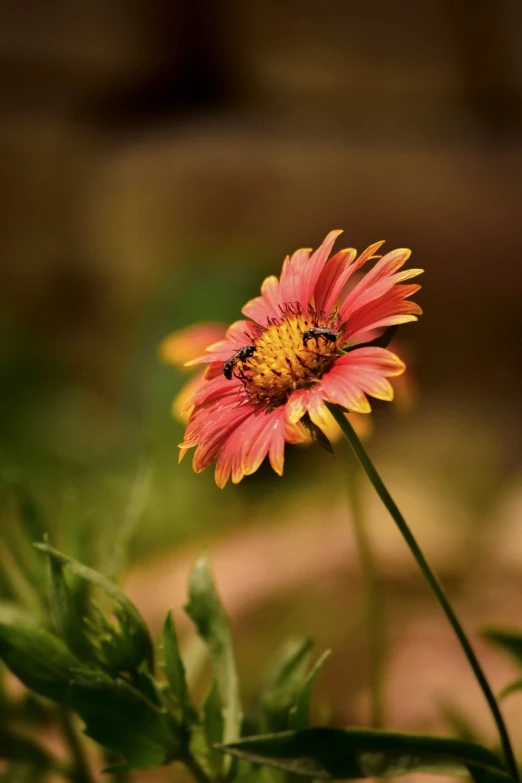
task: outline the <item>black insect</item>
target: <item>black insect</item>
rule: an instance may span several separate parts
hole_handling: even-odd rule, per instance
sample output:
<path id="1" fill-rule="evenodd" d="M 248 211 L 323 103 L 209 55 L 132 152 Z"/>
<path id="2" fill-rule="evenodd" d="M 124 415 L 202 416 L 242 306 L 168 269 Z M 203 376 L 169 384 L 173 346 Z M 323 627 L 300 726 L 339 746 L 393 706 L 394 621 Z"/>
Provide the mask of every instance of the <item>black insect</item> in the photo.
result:
<path id="1" fill-rule="evenodd" d="M 254 345 L 248 345 L 241 348 L 229 359 L 222 365 L 222 370 L 225 377 L 229 380 L 231 380 L 234 367 L 237 361 L 244 361 L 253 355 L 256 349 Z"/>
<path id="2" fill-rule="evenodd" d="M 303 332 L 303 344 L 307 346 L 308 341 L 313 338 L 317 339 L 322 337 L 329 342 L 334 343 L 340 335 L 338 331 L 331 329 L 323 327 L 313 327 Z"/>

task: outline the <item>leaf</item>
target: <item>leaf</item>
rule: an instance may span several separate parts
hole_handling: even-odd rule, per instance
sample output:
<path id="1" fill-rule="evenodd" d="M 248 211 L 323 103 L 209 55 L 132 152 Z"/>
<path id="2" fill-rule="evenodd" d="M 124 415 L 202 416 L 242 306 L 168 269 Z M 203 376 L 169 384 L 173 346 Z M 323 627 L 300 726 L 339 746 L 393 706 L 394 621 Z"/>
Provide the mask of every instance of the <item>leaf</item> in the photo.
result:
<path id="1" fill-rule="evenodd" d="M 346 729 L 315 728 L 297 732 L 289 731 L 276 734 L 251 737 L 221 748 L 225 752 L 254 763 L 265 764 L 292 773 L 325 780 L 393 776 L 416 772 L 465 775 L 469 772 L 481 783 L 507 783 L 511 780 L 494 754 L 480 745 L 447 738 L 362 729 Z"/>
<path id="2" fill-rule="evenodd" d="M 34 617 L 22 608 L 14 601 L 0 600 L 0 624 L 11 625 L 30 626 L 34 626 L 35 622 Z"/>
<path id="3" fill-rule="evenodd" d="M 11 671 L 29 688 L 37 693 L 61 704 L 69 704 L 69 685 L 73 672 L 79 668 L 79 662 L 69 651 L 62 641 L 44 629 L 0 624 L 0 656 Z"/>
<path id="4" fill-rule="evenodd" d="M 127 561 L 128 550 L 134 534 L 142 519 L 151 495 L 153 476 L 153 469 L 151 464 L 144 460 L 139 465 L 130 489 L 130 496 L 120 524 L 117 529 L 114 543 L 111 549 L 110 560 L 105 570 L 112 579 L 116 580 L 123 574 Z"/>
<path id="5" fill-rule="evenodd" d="M 49 592 L 51 615 L 56 631 L 65 642 L 71 651 L 81 659 L 89 661 L 96 660 L 96 653 L 94 645 L 90 641 L 84 622 L 84 612 L 83 601 L 79 600 L 78 591 L 74 592 L 66 581 L 63 563 L 52 557 L 48 557 L 48 572 Z"/>
<path id="6" fill-rule="evenodd" d="M 78 578 L 98 588 L 116 603 L 112 613 L 118 621 L 117 625 L 108 621 L 101 612 L 97 612 L 90 637 L 96 644 L 101 653 L 97 661 L 111 673 L 131 671 L 138 668 L 142 662 L 146 660 L 149 670 L 153 671 L 153 645 L 145 621 L 132 602 L 109 580 L 98 572 L 61 553 L 46 543 L 35 545 L 37 549 L 47 554 L 49 558 L 68 570 Z M 59 603 L 63 621 L 67 623 L 65 631 L 67 637 L 78 637 L 78 622 L 67 603 L 62 586 L 57 588 L 61 597 L 55 596 Z M 56 581 L 58 585 L 58 572 L 55 568 Z"/>
<path id="7" fill-rule="evenodd" d="M 508 629 L 490 627 L 482 629 L 481 634 L 486 640 L 498 647 L 512 656 L 519 665 L 522 665 L 522 632 L 514 629 Z"/>
<path id="8" fill-rule="evenodd" d="M 30 765 L 42 769 L 52 770 L 58 768 L 58 762 L 42 747 L 32 739 L 24 735 L 12 732 L 3 727 L 0 727 L 0 759 Z"/>
<path id="9" fill-rule="evenodd" d="M 121 678 L 114 680 L 102 673 L 92 675 L 81 674 L 71 683 L 71 700 L 74 707 L 86 724 L 86 733 L 102 746 L 122 754 L 126 762 L 116 767 L 119 769 L 147 768 L 166 764 L 178 757 L 179 749 L 179 739 L 175 734 L 166 712 L 150 702 L 145 696 Z"/>
<path id="10" fill-rule="evenodd" d="M 309 726 L 309 716 L 310 702 L 313 688 L 317 677 L 332 651 L 326 650 L 318 660 L 308 675 L 304 683 L 298 696 L 296 704 L 290 709 L 289 718 L 289 724 L 290 728 L 295 730 L 304 729 Z"/>
<path id="11" fill-rule="evenodd" d="M 480 735 L 469 716 L 457 707 L 451 704 L 444 704 L 440 706 L 440 712 L 450 730 L 452 735 L 461 740 L 478 743 L 482 742 Z"/>
<path id="12" fill-rule="evenodd" d="M 32 580 L 30 576 L 15 557 L 12 550 L 6 541 L 0 540 L 0 568 L 10 596 L 22 605 L 26 610 L 37 618 L 45 616 L 45 610 L 41 592 L 41 587 L 36 580 Z"/>
<path id="13" fill-rule="evenodd" d="M 215 746 L 222 742 L 224 725 L 219 694 L 216 681 L 214 680 L 203 705 L 203 724 L 204 732 L 207 748 L 207 755 L 208 763 L 214 778 L 218 778 L 221 774 L 225 757 Z"/>
<path id="14" fill-rule="evenodd" d="M 205 558 L 201 557 L 196 563 L 189 578 L 189 602 L 184 608 L 195 624 L 199 633 L 209 648 L 216 683 L 219 694 L 224 723 L 223 740 L 226 743 L 232 742 L 240 736 L 242 717 L 238 679 L 232 640 L 226 615 L 216 590 L 210 569 Z"/>
<path id="15" fill-rule="evenodd" d="M 490 767 L 472 764 L 468 764 L 468 768 L 469 772 L 475 783 L 517 783 L 506 772 Z"/>
<path id="16" fill-rule="evenodd" d="M 514 693 L 522 690 L 522 677 L 509 684 L 502 689 L 498 697 L 501 700 Z"/>
<path id="17" fill-rule="evenodd" d="M 33 548 L 33 541 L 42 539 L 48 529 L 48 523 L 37 504 L 31 495 L 17 479 L 11 478 L 6 481 L 7 485 L 14 500 L 16 523 L 8 525 L 4 531 L 4 545 L 9 551 L 8 562 L 2 562 L 3 567 L 13 569 L 13 563 L 16 563 L 18 568 L 31 587 L 41 592 L 44 580 L 44 570 L 41 562 Z M 34 599 L 32 603 L 28 604 L 29 608 L 42 609 L 42 604 Z M 24 592 L 21 598 L 29 597 L 25 589 Z M 2 555 L 1 561 L 6 561 L 5 554 Z M 20 581 L 15 577 L 19 587 Z"/>
<path id="18" fill-rule="evenodd" d="M 140 669 L 133 673 L 132 684 L 135 689 L 139 690 L 142 695 L 155 706 L 161 709 L 167 709 L 166 705 L 162 697 L 162 688 L 155 678 L 145 667 L 141 667 Z"/>
<path id="19" fill-rule="evenodd" d="M 319 427 L 313 422 L 308 414 L 306 414 L 300 419 L 301 423 L 314 443 L 321 447 L 333 456 L 334 456 L 334 450 L 328 438 L 320 427 Z"/>
<path id="20" fill-rule="evenodd" d="M 182 722 L 192 721 L 192 711 L 187 685 L 184 665 L 180 654 L 177 636 L 171 611 L 169 611 L 166 617 L 163 630 L 164 669 L 172 694 L 175 698 L 180 710 Z"/>
<path id="21" fill-rule="evenodd" d="M 289 711 L 295 704 L 300 692 L 304 685 L 307 675 L 313 643 L 310 639 L 305 639 L 298 642 L 293 641 L 286 644 L 269 671 L 264 685 L 261 699 L 264 717 L 264 725 L 268 731 L 283 731 L 289 727 Z"/>

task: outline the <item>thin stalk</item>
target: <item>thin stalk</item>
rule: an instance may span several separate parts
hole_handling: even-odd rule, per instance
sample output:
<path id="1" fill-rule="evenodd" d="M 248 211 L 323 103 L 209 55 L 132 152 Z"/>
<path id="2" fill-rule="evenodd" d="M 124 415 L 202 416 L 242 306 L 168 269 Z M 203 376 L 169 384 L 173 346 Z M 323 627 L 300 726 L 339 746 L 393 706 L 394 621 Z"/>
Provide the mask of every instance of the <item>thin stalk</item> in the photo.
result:
<path id="1" fill-rule="evenodd" d="M 365 597 L 365 618 L 369 660 L 369 671 L 371 702 L 371 727 L 382 728 L 385 723 L 384 692 L 383 694 L 385 657 L 384 618 L 382 598 L 371 540 L 368 534 L 361 495 L 361 474 L 359 466 L 352 458 L 348 467 L 348 495 L 355 536 L 358 550 Z"/>
<path id="2" fill-rule="evenodd" d="M 446 595 L 442 586 L 432 571 L 409 527 L 383 482 L 353 428 L 345 416 L 342 408 L 329 404 L 328 406 L 335 418 L 380 498 L 400 530 L 422 573 L 440 605 L 454 631 L 488 704 L 497 728 L 502 745 L 506 766 L 514 780 L 520 780 L 517 766 L 507 729 L 495 697 L 473 649 Z"/>
<path id="3" fill-rule="evenodd" d="M 94 779 L 91 772 L 84 750 L 82 743 L 72 719 L 72 717 L 68 710 L 61 708 L 59 713 L 64 737 L 70 749 L 74 764 L 74 778 L 75 783 L 94 783 Z"/>

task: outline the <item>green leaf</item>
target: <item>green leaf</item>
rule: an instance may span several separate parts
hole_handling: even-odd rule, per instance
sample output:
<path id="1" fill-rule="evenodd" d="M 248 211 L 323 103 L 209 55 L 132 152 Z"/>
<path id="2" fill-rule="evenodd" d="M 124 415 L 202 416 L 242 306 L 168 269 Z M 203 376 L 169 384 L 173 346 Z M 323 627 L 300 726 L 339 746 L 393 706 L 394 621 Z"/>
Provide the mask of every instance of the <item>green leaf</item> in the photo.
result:
<path id="1" fill-rule="evenodd" d="M 105 570 L 109 577 L 116 581 L 124 572 L 127 563 L 129 546 L 136 531 L 143 517 L 150 499 L 152 489 L 153 473 L 152 465 L 145 459 L 139 466 L 130 489 L 130 494 L 127 506 L 123 514 L 122 520 L 116 532 L 116 536 L 112 547 L 109 561 Z"/>
<path id="2" fill-rule="evenodd" d="M 80 667 L 79 662 L 69 651 L 62 641 L 44 629 L 0 624 L 0 656 L 11 671 L 30 689 L 61 704 L 69 704 L 69 684 L 74 672 Z"/>
<path id="3" fill-rule="evenodd" d="M 171 611 L 168 611 L 163 628 L 163 637 L 164 669 L 172 694 L 175 698 L 180 710 L 180 718 L 182 722 L 192 721 L 193 714 L 187 685 L 184 665 L 180 653 L 177 636 Z"/>
<path id="4" fill-rule="evenodd" d="M 113 583 L 100 573 L 64 555 L 46 543 L 34 545 L 58 565 L 67 569 L 79 579 L 99 589 L 115 603 L 112 612 L 118 623 L 109 622 L 100 611 L 96 612 L 94 621 L 90 623 L 90 640 L 95 644 L 98 651 L 97 662 L 111 673 L 130 672 L 138 668 L 144 660 L 153 671 L 153 645 L 145 621 L 134 605 Z M 81 643 L 79 623 L 63 587 L 64 580 L 59 577 L 59 571 L 55 567 L 55 609 L 58 608 L 66 637 Z M 85 628 L 84 635 L 88 632 Z"/>
<path id="5" fill-rule="evenodd" d="M 315 681 L 323 666 L 331 653 L 331 651 L 327 649 L 318 660 L 308 675 L 297 698 L 296 704 L 290 709 L 289 718 L 289 725 L 291 729 L 298 730 L 307 728 L 309 725 L 309 714 L 311 697 Z"/>
<path id="6" fill-rule="evenodd" d="M 0 624 L 10 625 L 31 626 L 35 626 L 35 620 L 33 616 L 22 608 L 14 601 L 0 600 Z"/>
<path id="7" fill-rule="evenodd" d="M 74 707 L 86 724 L 86 733 L 102 746 L 119 753 L 125 758 L 125 763 L 116 766 L 120 769 L 146 768 L 167 764 L 179 756 L 179 739 L 174 733 L 166 712 L 150 702 L 145 696 L 120 677 L 116 681 L 106 675 L 94 673 L 90 675 L 80 674 L 71 684 L 71 700 Z"/>
<path id="8" fill-rule="evenodd" d="M 519 665 L 522 665 L 522 632 L 514 629 L 509 629 L 489 627 L 481 630 L 481 634 L 486 640 L 498 647 L 512 656 Z"/>
<path id="9" fill-rule="evenodd" d="M 32 587 L 40 592 L 45 580 L 45 573 L 40 559 L 34 550 L 32 540 L 29 539 L 21 526 L 15 523 L 9 526 L 7 530 L 3 531 L 3 544 L 9 551 L 13 560 L 17 565 L 21 572 Z"/>
<path id="10" fill-rule="evenodd" d="M 440 712 L 451 733 L 454 737 L 466 741 L 482 744 L 482 739 L 478 730 L 469 716 L 459 708 L 450 704 L 446 704 L 440 706 Z"/>
<path id="11" fill-rule="evenodd" d="M 36 767 L 40 769 L 54 770 L 58 768 L 58 762 L 42 747 L 32 739 L 24 735 L 12 732 L 3 727 L 0 727 L 0 759 L 14 762 L 18 762 Z"/>
<path id="12" fill-rule="evenodd" d="M 502 689 L 498 697 L 499 699 L 503 699 L 512 694 L 521 690 L 522 690 L 522 677 L 509 684 Z"/>
<path id="13" fill-rule="evenodd" d="M 292 640 L 286 644 L 269 670 L 264 684 L 261 698 L 264 721 L 264 727 L 269 731 L 283 731 L 289 727 L 289 711 L 295 704 L 306 680 L 313 643 L 309 638 L 297 642 Z"/>
<path id="14" fill-rule="evenodd" d="M 308 414 L 306 414 L 301 418 L 301 423 L 314 443 L 325 450 L 333 456 L 334 456 L 334 450 L 328 438 L 321 429 L 313 422 Z"/>
<path id="15" fill-rule="evenodd" d="M 41 560 L 33 549 L 33 541 L 42 539 L 47 529 L 47 522 L 39 507 L 25 488 L 16 480 L 7 480 L 7 485 L 14 500 L 16 521 L 8 525 L 4 532 L 4 545 L 9 551 L 9 555 L 6 559 L 4 552 L 0 559 L 4 568 L 10 570 L 11 583 L 13 583 L 13 569 L 14 563 L 32 588 L 41 593 L 45 575 Z M 20 595 L 18 590 L 21 586 L 19 576 L 15 576 L 17 593 L 22 600 L 26 600 L 29 596 L 27 589 Z M 27 607 L 41 610 L 44 606 L 33 597 Z"/>
<path id="16" fill-rule="evenodd" d="M 225 758 L 221 752 L 213 746 L 222 743 L 224 726 L 219 695 L 216 681 L 214 680 L 203 705 L 203 726 L 207 749 L 207 754 L 208 764 L 212 773 L 212 777 L 216 778 L 220 776 Z"/>
<path id="17" fill-rule="evenodd" d="M 509 774 L 501 770 L 494 768 L 480 765 L 468 764 L 468 770 L 475 783 L 516 783 Z"/>
<path id="18" fill-rule="evenodd" d="M 6 584 L 10 596 L 23 606 L 26 610 L 37 618 L 43 617 L 46 613 L 41 593 L 41 585 L 26 572 L 21 564 L 16 558 L 11 548 L 6 541 L 0 540 L 0 569 L 2 573 L 2 579 Z"/>
<path id="19" fill-rule="evenodd" d="M 195 624 L 199 633 L 209 648 L 214 674 L 220 699 L 224 722 L 223 739 L 225 743 L 232 742 L 240 736 L 242 717 L 239 690 L 239 685 L 231 636 L 226 615 L 221 603 L 206 559 L 202 557 L 196 562 L 189 579 L 189 602 L 184 608 Z"/>
<path id="20" fill-rule="evenodd" d="M 394 776 L 416 772 L 464 775 L 471 773 L 479 783 L 507 783 L 511 780 L 494 754 L 480 745 L 447 738 L 397 733 L 376 730 L 315 728 L 297 732 L 291 731 L 248 738 L 221 748 L 225 752 L 254 763 L 264 764 L 292 773 L 325 780 Z"/>
<path id="21" fill-rule="evenodd" d="M 52 557 L 48 557 L 48 571 L 49 591 L 51 615 L 56 631 L 65 642 L 71 651 L 81 660 L 96 661 L 96 650 L 89 638 L 84 622 L 84 616 L 85 610 L 78 590 L 73 591 L 65 578 L 63 563 Z"/>

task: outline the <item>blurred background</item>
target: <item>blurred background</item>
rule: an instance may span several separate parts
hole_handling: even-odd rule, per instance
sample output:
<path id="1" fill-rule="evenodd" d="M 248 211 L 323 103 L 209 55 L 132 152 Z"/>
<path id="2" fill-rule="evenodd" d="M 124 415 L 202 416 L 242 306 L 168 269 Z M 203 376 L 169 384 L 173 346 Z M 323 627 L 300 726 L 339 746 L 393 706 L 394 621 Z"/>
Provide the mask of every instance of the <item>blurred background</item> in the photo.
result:
<path id="1" fill-rule="evenodd" d="M 254 700 L 264 665 L 288 636 L 311 636 L 334 652 L 321 677 L 318 704 L 337 725 L 368 723 L 368 657 L 361 578 L 345 485 L 350 463 L 342 445 L 335 460 L 318 449 L 289 448 L 283 481 L 265 467 L 237 487 L 215 488 L 212 471 L 194 476 L 189 460 L 176 465 L 183 426 L 171 416 L 170 403 L 188 376 L 159 360 L 158 346 L 169 333 L 197 321 L 231 322 L 268 273 L 278 274 L 283 256 L 301 246 L 316 247 L 334 227 L 346 230 L 339 246 L 363 248 L 377 240 L 412 248 L 414 265 L 427 270 L 418 298 L 426 315 L 398 332 L 408 366 L 408 400 L 375 408 L 368 448 L 471 631 L 490 621 L 520 624 L 522 577 L 522 479 L 520 453 L 522 166 L 522 7 L 518 0 L 439 0 L 355 3 L 338 0 L 112 0 L 5 0 L 0 6 L 0 395 L 3 562 L 7 564 L 12 513 L 7 485 L 20 482 L 38 499 L 58 543 L 69 553 L 124 579 L 124 585 L 156 632 L 167 608 L 173 607 L 182 632 L 186 574 L 197 555 L 206 547 L 233 626 L 247 705 Z M 385 600 L 388 659 L 387 726 L 413 730 L 449 730 L 460 720 L 491 738 L 489 718 L 463 657 L 391 522 L 362 480 L 365 516 L 375 547 Z M 514 674 L 508 663 L 478 640 L 478 650 L 497 688 Z M 522 742 L 522 703 L 513 696 L 505 712 Z M 157 779 L 158 773 L 135 773 L 136 781 Z"/>

